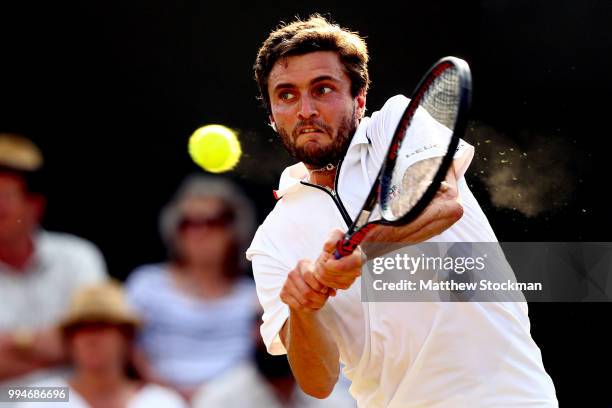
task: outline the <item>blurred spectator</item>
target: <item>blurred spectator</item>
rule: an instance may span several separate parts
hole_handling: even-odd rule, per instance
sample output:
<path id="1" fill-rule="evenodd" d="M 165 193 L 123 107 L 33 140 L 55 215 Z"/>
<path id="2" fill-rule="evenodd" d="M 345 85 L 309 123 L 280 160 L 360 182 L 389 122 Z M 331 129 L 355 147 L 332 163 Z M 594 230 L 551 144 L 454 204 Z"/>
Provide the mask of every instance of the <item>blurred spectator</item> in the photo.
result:
<path id="1" fill-rule="evenodd" d="M 227 408 L 322 408 L 326 407 L 343 408 L 356 408 L 356 403 L 347 390 L 350 385 L 346 377 L 342 376 L 330 396 L 323 400 L 312 397 L 304 393 L 297 384 L 293 376 L 286 356 L 273 356 L 268 353 L 259 332 L 260 317 L 262 313 L 257 313 L 257 324 L 253 326 L 252 336 L 257 344 L 251 359 L 245 361 L 207 384 L 195 393 L 192 402 L 192 408 L 222 407 Z"/>
<path id="2" fill-rule="evenodd" d="M 75 295 L 68 313 L 61 325 L 62 336 L 75 372 L 68 380 L 58 378 L 35 384 L 41 387 L 68 387 L 69 402 L 33 402 L 26 406 L 31 408 L 48 407 L 63 407 L 80 408 L 97 407 L 130 408 L 183 408 L 187 405 L 178 393 L 155 384 L 145 384 L 129 377 L 128 370 L 131 360 L 132 342 L 139 324 L 138 316 L 129 308 L 122 289 L 118 283 L 110 282 L 84 288 Z"/>
<path id="3" fill-rule="evenodd" d="M 169 252 L 168 263 L 146 265 L 136 269 L 128 278 L 127 285 L 129 299 L 144 320 L 139 343 L 143 357 L 138 367 L 145 377 L 174 387 L 189 398 L 197 388 L 249 358 L 254 347 L 251 332 L 252 318 L 257 306 L 257 301 L 253 281 L 244 275 L 244 252 L 254 228 L 254 213 L 251 203 L 238 188 L 227 180 L 197 174 L 186 179 L 171 202 L 163 209 L 160 218 L 160 232 Z"/>
<path id="4" fill-rule="evenodd" d="M 45 205 L 45 198 L 35 188 L 43 160 L 41 152 L 31 141 L 20 136 L 0 133 L 0 363 L 0 387 L 11 385 L 24 385 L 50 374 L 51 367 L 57 367 L 65 358 L 58 331 L 53 328 L 68 307 L 67 303 L 77 288 L 83 284 L 103 280 L 106 276 L 106 268 L 101 253 L 93 244 L 75 236 L 45 231 L 39 227 Z"/>

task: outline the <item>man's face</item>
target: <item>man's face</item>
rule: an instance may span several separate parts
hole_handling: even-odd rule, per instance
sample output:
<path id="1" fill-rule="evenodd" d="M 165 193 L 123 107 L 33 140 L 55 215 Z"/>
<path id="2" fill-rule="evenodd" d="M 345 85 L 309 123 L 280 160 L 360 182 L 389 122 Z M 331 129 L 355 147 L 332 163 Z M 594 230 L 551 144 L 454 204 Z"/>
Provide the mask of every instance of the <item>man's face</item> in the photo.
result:
<path id="1" fill-rule="evenodd" d="M 219 265 L 225 261 L 228 249 L 233 240 L 233 230 L 231 224 L 231 219 L 226 216 L 225 204 L 221 199 L 202 197 L 188 197 L 180 203 L 181 218 L 176 243 L 179 254 L 187 263 L 201 265 Z"/>
<path id="2" fill-rule="evenodd" d="M 28 194 L 22 180 L 17 176 L 7 173 L 0 173 L 0 243 L 15 240 L 30 233 L 35 226 L 37 219 L 37 210 L 35 202 Z"/>
<path id="3" fill-rule="evenodd" d="M 351 93 L 351 82 L 343 67 L 337 54 L 330 51 L 321 51 L 298 56 L 293 56 L 278 60 L 270 72 L 268 84 L 272 117 L 278 132 L 287 150 L 297 159 L 312 167 L 322 167 L 329 163 L 335 164 L 344 155 L 365 108 L 365 95 L 362 94 L 354 98 Z"/>
<path id="4" fill-rule="evenodd" d="M 117 325 L 101 323 L 89 323 L 82 325 L 72 333 L 68 340 L 69 349 L 73 360 L 78 369 L 89 372 L 104 371 L 123 366 L 129 345 L 129 341 Z"/>

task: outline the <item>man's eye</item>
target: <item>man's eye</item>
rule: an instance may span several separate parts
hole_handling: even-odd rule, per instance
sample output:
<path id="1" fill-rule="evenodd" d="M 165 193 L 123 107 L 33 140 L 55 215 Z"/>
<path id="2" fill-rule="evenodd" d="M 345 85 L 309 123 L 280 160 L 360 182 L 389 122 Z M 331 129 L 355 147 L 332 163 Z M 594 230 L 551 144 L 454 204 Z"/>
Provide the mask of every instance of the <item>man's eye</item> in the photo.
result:
<path id="1" fill-rule="evenodd" d="M 321 86 L 323 87 L 318 88 L 317 92 L 321 95 L 324 95 L 332 92 L 332 88 L 325 86 Z"/>
<path id="2" fill-rule="evenodd" d="M 288 92 L 283 92 L 279 94 L 279 99 L 283 100 L 285 101 L 294 99 L 295 96 L 292 93 Z"/>

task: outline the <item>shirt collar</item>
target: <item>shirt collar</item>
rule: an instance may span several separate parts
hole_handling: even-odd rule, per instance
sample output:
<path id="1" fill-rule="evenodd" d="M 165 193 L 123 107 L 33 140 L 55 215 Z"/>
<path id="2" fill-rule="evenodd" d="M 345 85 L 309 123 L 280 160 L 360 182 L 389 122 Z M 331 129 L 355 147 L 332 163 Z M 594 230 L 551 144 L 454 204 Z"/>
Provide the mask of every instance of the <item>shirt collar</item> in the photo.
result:
<path id="1" fill-rule="evenodd" d="M 285 168 L 281 175 L 278 189 L 273 191 L 274 197 L 278 200 L 284 196 L 299 190 L 303 185 L 299 182 L 308 180 L 308 171 L 305 165 L 301 162 Z M 367 134 L 368 123 L 370 119 L 369 117 L 364 117 L 361 121 L 349 145 L 347 152 L 347 154 L 357 146 L 370 143 Z"/>

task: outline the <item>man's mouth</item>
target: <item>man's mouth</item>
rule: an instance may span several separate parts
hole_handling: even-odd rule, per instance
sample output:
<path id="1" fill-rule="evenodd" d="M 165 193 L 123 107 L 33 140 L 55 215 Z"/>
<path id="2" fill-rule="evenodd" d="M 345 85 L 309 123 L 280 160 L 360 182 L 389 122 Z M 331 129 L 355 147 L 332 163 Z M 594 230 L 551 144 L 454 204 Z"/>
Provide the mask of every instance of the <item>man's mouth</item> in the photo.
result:
<path id="1" fill-rule="evenodd" d="M 323 131 L 317 128 L 310 127 L 306 127 L 299 130 L 298 135 L 314 133 L 324 133 Z"/>

